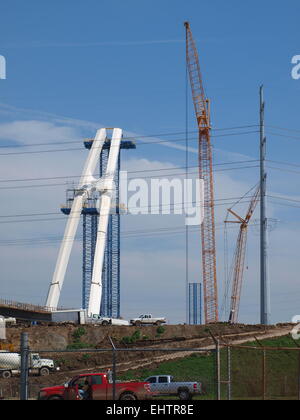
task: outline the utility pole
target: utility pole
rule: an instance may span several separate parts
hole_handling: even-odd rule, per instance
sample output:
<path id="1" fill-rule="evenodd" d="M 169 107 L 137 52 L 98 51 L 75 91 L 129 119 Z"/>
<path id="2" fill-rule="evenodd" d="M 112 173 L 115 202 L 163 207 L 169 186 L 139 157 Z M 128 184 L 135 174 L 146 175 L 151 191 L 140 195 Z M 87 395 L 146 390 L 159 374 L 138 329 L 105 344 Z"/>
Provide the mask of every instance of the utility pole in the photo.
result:
<path id="1" fill-rule="evenodd" d="M 265 125 L 265 112 L 264 91 L 264 87 L 261 85 L 260 92 L 260 193 L 261 197 L 260 204 L 260 249 L 261 271 L 261 324 L 266 325 L 270 325 L 270 285 L 268 275 L 268 256 L 267 252 L 268 244 L 267 232 L 268 226 L 268 221 L 266 213 L 266 198 L 267 176 L 265 164 L 266 160 L 266 148 Z"/>
<path id="2" fill-rule="evenodd" d="M 21 367 L 20 388 L 20 400 L 28 400 L 28 373 L 29 375 L 28 366 L 29 350 L 28 337 L 28 333 L 22 333 L 21 336 L 20 355 L 21 353 Z"/>

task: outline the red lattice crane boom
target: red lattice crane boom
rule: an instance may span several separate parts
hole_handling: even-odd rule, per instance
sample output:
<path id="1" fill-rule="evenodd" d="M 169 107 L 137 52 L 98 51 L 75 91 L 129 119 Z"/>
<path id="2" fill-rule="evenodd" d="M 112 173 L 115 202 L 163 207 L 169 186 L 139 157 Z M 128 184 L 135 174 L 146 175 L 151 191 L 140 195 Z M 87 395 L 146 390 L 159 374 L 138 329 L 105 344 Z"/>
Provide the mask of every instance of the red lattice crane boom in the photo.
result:
<path id="1" fill-rule="evenodd" d="M 206 98 L 201 73 L 197 49 L 192 34 L 189 23 L 185 22 L 186 34 L 186 57 L 193 99 L 199 131 L 199 177 L 204 180 L 204 221 L 201 227 L 202 247 L 202 265 L 203 275 L 204 303 L 205 323 L 211 323 L 218 322 L 219 317 L 218 308 L 218 292 L 216 266 L 215 220 L 214 211 L 214 192 L 213 173 L 212 154 L 211 135 L 210 112 L 209 100 Z"/>
<path id="2" fill-rule="evenodd" d="M 226 221 L 226 223 L 239 223 L 240 227 L 234 259 L 233 271 L 232 290 L 229 323 L 234 324 L 238 323 L 238 318 L 239 312 L 244 270 L 245 262 L 246 248 L 247 240 L 248 226 L 259 200 L 260 188 L 258 187 L 251 201 L 245 218 L 243 219 L 231 209 L 227 210 L 239 220 L 235 221 Z"/>

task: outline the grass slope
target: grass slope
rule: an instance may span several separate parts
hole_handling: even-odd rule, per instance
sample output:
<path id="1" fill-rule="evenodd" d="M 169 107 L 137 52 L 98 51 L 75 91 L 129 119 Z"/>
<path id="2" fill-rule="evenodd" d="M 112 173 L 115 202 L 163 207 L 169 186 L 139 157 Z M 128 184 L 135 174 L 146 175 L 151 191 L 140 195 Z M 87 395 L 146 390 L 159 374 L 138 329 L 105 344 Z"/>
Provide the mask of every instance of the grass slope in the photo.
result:
<path id="1" fill-rule="evenodd" d="M 120 375 L 118 379 L 127 380 L 143 380 L 149 376 L 153 375 L 166 374 L 174 376 L 176 381 L 197 381 L 202 382 L 206 390 L 206 394 L 204 399 L 214 399 L 216 395 L 215 377 L 216 371 L 215 354 L 205 355 L 198 353 L 187 357 L 173 361 L 168 361 L 158 364 L 151 368 L 132 370 Z M 286 350 L 271 350 L 266 351 L 266 397 L 269 399 L 296 399 L 298 395 L 299 367 L 300 351 Z M 231 365 L 232 385 L 232 395 L 233 399 L 262 399 L 264 391 L 263 380 L 263 351 L 255 349 L 232 349 Z M 280 347 L 295 348 L 296 344 L 289 336 L 260 341 L 263 346 L 271 347 Z M 228 370 L 227 367 L 227 349 L 221 350 L 221 365 L 222 381 L 226 382 Z M 222 398 L 226 399 L 227 391 L 227 385 L 222 383 Z M 259 345 L 255 342 L 247 343 L 248 346 L 256 347 Z M 298 344 L 300 347 L 300 339 Z"/>

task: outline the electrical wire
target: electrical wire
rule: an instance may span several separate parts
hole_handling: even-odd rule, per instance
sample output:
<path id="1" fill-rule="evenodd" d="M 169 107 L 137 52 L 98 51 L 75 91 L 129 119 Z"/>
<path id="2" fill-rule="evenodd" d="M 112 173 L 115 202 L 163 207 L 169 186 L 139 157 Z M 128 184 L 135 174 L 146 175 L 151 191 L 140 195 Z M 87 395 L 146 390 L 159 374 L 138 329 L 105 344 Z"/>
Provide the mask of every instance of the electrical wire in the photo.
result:
<path id="1" fill-rule="evenodd" d="M 28 182 L 39 181 L 56 180 L 61 179 L 80 178 L 88 175 L 83 174 L 79 175 L 60 176 L 52 177 L 47 177 L 14 179 L 0 179 L 0 183 L 17 182 Z M 155 169 L 148 169 L 132 171 L 124 171 L 128 174 L 133 174 L 146 173 L 163 171 L 182 170 L 186 170 L 186 167 L 179 167 L 176 166 L 167 168 L 163 167 Z M 218 163 L 213 165 L 215 167 L 231 165 L 254 163 L 258 162 L 258 160 L 244 160 L 242 161 L 238 161 Z M 198 164 L 197 166 L 189 166 L 188 169 L 193 169 L 198 168 Z M 174 174 L 170 174 L 170 176 L 172 175 Z"/>
<path id="2" fill-rule="evenodd" d="M 59 212 L 52 212 L 44 213 L 46 212 L 42 213 L 33 213 L 25 214 L 5 215 L 0 215 L 0 218 L 8 218 L 27 217 L 46 216 L 62 214 Z M 235 197 L 229 197 L 227 198 L 223 198 L 215 199 L 214 201 L 216 206 L 218 205 L 217 202 L 222 201 L 230 201 L 238 199 Z M 181 201 L 183 202 L 174 203 L 169 205 L 180 205 L 192 204 L 194 205 L 198 203 L 194 201 L 192 202 L 185 201 L 187 202 Z M 161 204 L 153 207 L 161 209 L 164 207 L 168 207 L 170 206 L 167 204 Z M 147 208 L 151 206 L 140 206 L 139 209 Z M 250 198 L 252 197 L 250 196 L 244 196 L 243 199 Z M 227 205 L 231 203 L 229 203 L 224 203 L 224 205 Z M 82 212 L 80 210 L 79 214 L 81 215 Z"/>
<path id="3" fill-rule="evenodd" d="M 154 236 L 177 235 L 185 235 L 185 227 L 180 227 L 176 228 L 166 228 L 154 229 L 131 231 L 121 233 L 123 239 L 132 239 L 150 237 Z M 60 236 L 55 238 L 26 238 L 11 240 L 0 240 L 0 246 L 25 246 L 47 244 L 52 244 L 56 243 L 69 242 L 74 240 L 71 238 L 66 238 L 62 240 Z M 190 226 L 191 233 L 198 233 L 200 230 L 200 226 Z M 75 239 L 76 242 L 81 242 L 83 238 L 82 236 L 77 236 Z M 232 226 L 227 229 L 236 230 L 239 228 L 236 226 Z M 216 228 L 216 230 L 219 231 L 224 228 L 221 226 Z M 259 224 L 254 223 L 250 226 L 255 226 Z"/>
<path id="4" fill-rule="evenodd" d="M 58 149 L 48 150 L 34 151 L 16 152 L 0 153 L 0 156 L 22 155 L 50 153 L 65 152 L 83 151 L 83 150 L 82 146 L 81 148 L 76 148 Z M 176 139 L 172 140 L 165 140 L 149 142 L 143 142 L 139 143 L 139 147 L 142 146 L 148 145 L 163 144 L 181 142 L 185 141 L 185 139 Z M 211 136 L 213 138 L 229 137 L 234 136 L 239 136 L 257 133 L 260 132 L 257 130 L 255 131 L 251 131 L 240 133 L 233 133 L 221 135 Z M 194 138 L 189 138 L 189 142 L 196 140 L 198 140 L 198 136 Z M 111 147 L 116 147 L 112 145 Z"/>
<path id="5" fill-rule="evenodd" d="M 11 190 L 20 189 L 41 188 L 53 187 L 64 186 L 70 186 L 70 183 L 66 182 L 64 183 L 44 184 L 32 185 L 18 186 L 14 186 L 0 187 L 0 190 Z M 241 170 L 257 168 L 260 166 L 258 165 L 254 165 L 250 166 L 243 166 L 235 168 L 231 168 L 216 170 L 213 172 L 225 172 L 230 171 Z M 139 179 L 150 179 L 161 178 L 161 175 L 157 175 L 155 176 L 139 177 Z M 182 176 L 185 174 L 181 172 L 180 173 L 166 174 L 164 175 L 169 177 L 174 176 Z M 189 172 L 190 175 L 194 174 L 198 174 L 198 172 Z M 133 176 L 132 178 L 128 178 L 128 181 L 136 179 Z"/>
<path id="6" fill-rule="evenodd" d="M 4 145 L 0 146 L 0 149 L 9 148 L 17 148 L 34 147 L 59 145 L 74 144 L 82 144 L 82 140 L 78 140 L 74 141 L 63 141 L 59 142 L 39 143 L 24 144 L 8 145 Z M 134 140 L 144 138 L 151 138 L 171 136 L 186 135 L 186 131 L 182 132 L 174 132 L 154 134 L 147 135 L 127 136 L 123 136 L 122 140 Z M 211 132 L 227 131 L 232 130 L 243 129 L 254 128 L 258 127 L 257 123 L 256 125 L 247 125 L 234 127 L 222 128 L 212 128 Z M 198 134 L 198 130 L 188 130 L 188 134 Z M 85 139 L 87 141 L 94 139 Z"/>

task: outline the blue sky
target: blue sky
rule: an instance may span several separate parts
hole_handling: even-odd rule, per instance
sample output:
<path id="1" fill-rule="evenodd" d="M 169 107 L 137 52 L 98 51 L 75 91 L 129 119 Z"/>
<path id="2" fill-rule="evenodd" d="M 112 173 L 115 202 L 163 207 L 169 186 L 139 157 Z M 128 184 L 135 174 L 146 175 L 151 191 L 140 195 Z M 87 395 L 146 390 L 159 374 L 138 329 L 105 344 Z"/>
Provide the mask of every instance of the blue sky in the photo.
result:
<path id="1" fill-rule="evenodd" d="M 266 125 L 300 130 L 298 113 L 300 93 L 300 82 L 291 78 L 291 57 L 300 53 L 298 20 L 300 8 L 299 2 L 291 0 L 285 3 L 254 0 L 250 2 L 206 0 L 122 1 L 18 1 L 12 0 L 1 6 L 0 29 L 0 53 L 7 59 L 7 80 L 0 80 L 0 142 L 5 145 L 79 140 L 95 134 L 96 126 L 118 126 L 130 133 L 145 135 L 185 131 L 186 107 L 185 36 L 183 22 L 189 20 L 197 43 L 206 90 L 212 102 L 212 120 L 214 129 L 258 124 L 258 88 L 264 82 L 267 104 Z M 143 310 L 147 297 L 142 294 L 131 297 L 136 284 L 149 282 L 154 277 L 167 279 L 166 288 L 172 287 L 172 278 L 176 283 L 177 291 L 168 303 L 164 298 L 147 310 L 168 316 L 175 322 L 180 322 L 184 316 L 184 237 L 176 237 L 176 241 L 166 238 L 162 241 L 154 238 L 124 241 L 123 252 L 124 315 L 134 315 Z M 270 269 L 272 281 L 273 321 L 288 321 L 297 313 L 300 294 L 296 279 L 298 275 L 298 233 L 299 209 L 281 206 L 270 201 L 269 216 L 280 221 L 270 236 Z M 19 300 L 43 301 L 54 267 L 58 243 L 39 250 L 39 259 L 31 248 L 9 247 L 0 258 L 3 269 L 2 295 Z M 1 179 L 8 179 L 75 174 L 80 173 L 86 154 L 84 150 L 70 153 L 1 157 Z M 57 188 L 26 190 L 3 190 L 1 215 L 36 212 L 57 211 L 64 200 L 65 185 Z M 138 145 L 137 151 L 124 155 L 124 168 L 151 168 L 185 164 L 184 150 L 155 145 Z M 214 138 L 215 163 L 258 159 L 258 134 L 247 135 Z M 249 234 L 248 270 L 241 314 L 243 321 L 258 321 L 256 306 L 258 301 L 257 234 Z M 268 159 L 299 164 L 300 141 L 287 136 L 300 137 L 300 133 L 284 131 L 268 127 Z M 258 169 L 216 173 L 216 190 L 219 198 L 241 196 L 255 184 L 258 178 Z M 53 222 L 2 225 L 2 240 L 63 234 L 64 220 Z M 298 174 L 270 169 L 269 182 L 270 195 L 287 196 L 298 201 Z M 77 305 L 78 294 L 70 295 L 72 277 L 80 287 L 80 264 L 75 265 L 81 250 L 78 244 L 64 298 L 68 305 Z M 195 234 L 191 239 L 191 276 L 199 280 L 199 239 Z M 223 233 L 220 228 L 218 235 L 219 272 L 220 284 L 223 276 Z M 124 230 L 139 229 L 146 221 L 130 218 L 123 222 Z M 183 222 L 156 218 L 148 223 L 155 228 Z M 189 93 L 189 129 L 196 130 L 191 99 Z M 226 208 L 216 214 L 221 225 L 226 216 Z M 26 289 L 20 279 L 20 273 L 26 266 Z M 196 154 L 190 153 L 190 165 L 196 165 Z M 153 269 L 160 260 L 165 262 L 162 270 Z M 13 265 L 17 254 L 22 268 Z M 191 147 L 196 147 L 196 140 L 190 140 Z M 296 167 L 283 168 L 296 171 Z"/>

